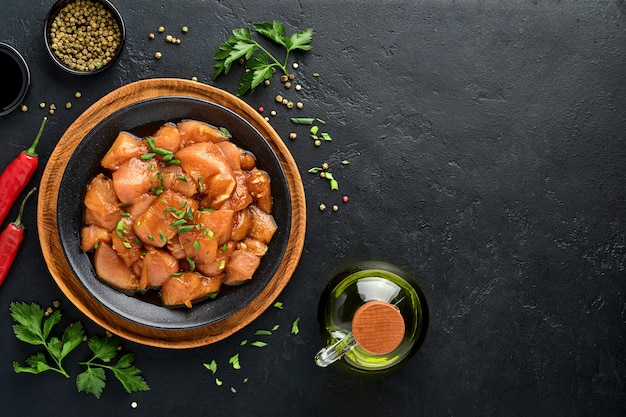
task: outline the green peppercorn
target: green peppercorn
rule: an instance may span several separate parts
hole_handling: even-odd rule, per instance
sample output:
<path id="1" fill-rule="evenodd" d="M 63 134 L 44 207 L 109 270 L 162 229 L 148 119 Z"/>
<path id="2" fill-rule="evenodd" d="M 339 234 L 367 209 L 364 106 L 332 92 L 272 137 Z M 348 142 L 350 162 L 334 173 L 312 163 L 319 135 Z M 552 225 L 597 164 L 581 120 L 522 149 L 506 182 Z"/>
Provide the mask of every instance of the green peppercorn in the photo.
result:
<path id="1" fill-rule="evenodd" d="M 54 55 L 62 64 L 71 69 L 79 71 L 93 71 L 101 68 L 111 62 L 118 52 L 122 41 L 122 32 L 119 24 L 111 11 L 103 3 L 93 0 L 75 0 L 62 7 L 53 18 L 49 31 L 50 47 Z"/>

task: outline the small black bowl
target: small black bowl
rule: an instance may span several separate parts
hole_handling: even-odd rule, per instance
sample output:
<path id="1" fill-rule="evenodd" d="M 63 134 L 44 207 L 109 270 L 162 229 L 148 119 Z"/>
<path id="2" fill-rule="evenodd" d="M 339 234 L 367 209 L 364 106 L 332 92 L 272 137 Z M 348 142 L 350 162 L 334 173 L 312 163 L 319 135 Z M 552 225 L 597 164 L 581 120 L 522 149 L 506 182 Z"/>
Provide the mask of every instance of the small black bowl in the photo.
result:
<path id="1" fill-rule="evenodd" d="M 98 73 L 112 66 L 121 53 L 125 41 L 126 35 L 125 25 L 122 16 L 115 6 L 109 0 L 87 0 L 93 3 L 103 6 L 111 15 L 119 28 L 120 38 L 113 54 L 109 61 L 102 65 L 97 65 L 90 69 L 83 69 L 71 66 L 55 54 L 55 49 L 51 35 L 51 30 L 53 27 L 55 19 L 62 10 L 67 6 L 77 2 L 77 0 L 58 0 L 50 9 L 45 20 L 44 33 L 45 46 L 50 56 L 55 64 L 67 72 L 76 75 L 90 75 Z M 92 47 L 89 52 L 94 52 Z"/>
<path id="2" fill-rule="evenodd" d="M 27 93 L 30 83 L 30 72 L 26 62 L 20 53 L 13 47 L 5 43 L 0 43 L 0 67 L 3 71 L 4 83 L 5 85 L 0 92 L 0 116 L 6 115 L 20 106 Z"/>
<path id="3" fill-rule="evenodd" d="M 282 166 L 264 137 L 248 122 L 230 110 L 215 103 L 193 98 L 177 97 L 162 97 L 138 102 L 114 113 L 101 122 L 85 136 L 70 157 L 59 187 L 59 199 L 57 209 L 58 229 L 63 250 L 78 278 L 92 296 L 114 313 L 131 321 L 147 327 L 178 330 L 208 325 L 222 320 L 246 306 L 261 292 L 273 277 L 282 258 L 289 239 L 291 219 L 291 208 L 290 192 Z M 257 167 L 269 173 L 274 200 L 273 214 L 278 225 L 277 231 L 269 245 L 268 253 L 263 257 L 253 279 L 239 287 L 225 288 L 217 298 L 199 303 L 192 308 L 166 308 L 148 297 L 127 295 L 107 285 L 97 278 L 89 255 L 81 251 L 79 232 L 83 225 L 83 196 L 89 180 L 102 171 L 99 162 L 110 147 L 118 132 L 124 130 L 142 136 L 150 134 L 166 122 L 177 122 L 184 119 L 196 119 L 227 128 L 233 137 L 232 142 L 254 154 L 258 160 Z"/>

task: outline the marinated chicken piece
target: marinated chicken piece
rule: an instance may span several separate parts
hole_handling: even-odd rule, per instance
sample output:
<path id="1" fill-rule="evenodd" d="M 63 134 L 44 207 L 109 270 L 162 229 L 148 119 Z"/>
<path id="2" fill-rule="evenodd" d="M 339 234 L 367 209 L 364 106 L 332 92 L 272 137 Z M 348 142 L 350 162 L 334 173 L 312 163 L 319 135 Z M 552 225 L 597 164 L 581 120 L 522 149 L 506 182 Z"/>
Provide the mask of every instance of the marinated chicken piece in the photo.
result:
<path id="1" fill-rule="evenodd" d="M 122 203 L 131 204 L 139 197 L 152 189 L 157 189 L 162 186 L 162 178 L 160 173 L 157 168 L 157 164 L 154 160 L 145 161 L 136 157 L 130 159 L 122 164 L 118 169 L 112 173 L 113 188 L 117 196 Z"/>
<path id="2" fill-rule="evenodd" d="M 136 200 L 131 204 L 123 206 L 123 210 L 131 217 L 129 218 L 135 218 L 145 211 L 152 203 L 157 197 L 156 195 L 150 193 L 146 193 L 134 199 Z"/>
<path id="3" fill-rule="evenodd" d="M 268 245 L 256 239 L 250 238 L 246 238 L 237 244 L 237 249 L 245 249 L 251 252 L 260 257 L 264 256 L 267 252 L 268 248 Z"/>
<path id="4" fill-rule="evenodd" d="M 172 123 L 167 123 L 157 130 L 157 131 L 151 138 L 153 142 L 155 148 L 163 149 L 169 152 L 175 153 L 180 149 L 182 142 L 181 135 L 176 124 Z"/>
<path id="5" fill-rule="evenodd" d="M 273 203 L 272 199 L 270 179 L 268 174 L 264 171 L 254 168 L 249 174 L 246 180 L 246 187 L 253 198 L 256 206 L 268 214 L 272 214 Z"/>
<path id="6" fill-rule="evenodd" d="M 91 251 L 96 247 L 99 242 L 111 242 L 111 235 L 110 231 L 99 226 L 93 224 L 85 226 L 81 230 L 81 250 L 85 252 Z"/>
<path id="7" fill-rule="evenodd" d="M 225 285 L 239 285 L 251 279 L 260 264 L 261 258 L 250 251 L 241 249 L 237 249 L 232 254 L 225 267 L 226 276 L 224 282 Z"/>
<path id="8" fill-rule="evenodd" d="M 118 223 L 115 229 L 111 234 L 111 243 L 113 248 L 129 267 L 141 258 L 143 246 L 134 233 L 132 226 L 132 220 L 124 216 Z"/>
<path id="9" fill-rule="evenodd" d="M 173 190 L 187 197 L 194 197 L 198 192 L 198 188 L 195 181 L 190 176 L 186 174 L 180 166 L 174 165 L 161 166 L 161 172 L 164 173 L 163 182 L 163 188 Z"/>
<path id="10" fill-rule="evenodd" d="M 184 120 L 178 123 L 178 129 L 180 133 L 183 147 L 191 144 L 205 142 L 211 142 L 215 143 L 230 140 L 231 136 L 224 131 L 221 130 L 216 127 L 204 122 L 195 120 Z"/>
<path id="11" fill-rule="evenodd" d="M 229 141 L 224 141 L 216 144 L 220 150 L 221 150 L 232 169 L 236 171 L 241 169 L 241 161 L 240 156 L 243 150 L 235 144 Z"/>
<path id="12" fill-rule="evenodd" d="M 157 247 L 164 247 L 176 234 L 180 225 L 176 223 L 179 215 L 186 214 L 190 208 L 193 213 L 197 208 L 197 204 L 193 200 L 186 198 L 180 194 L 170 190 L 166 190 L 157 198 L 152 203 L 143 213 L 136 217 L 133 226 L 134 231 L 138 238 L 146 245 Z"/>
<path id="13" fill-rule="evenodd" d="M 121 217 L 120 202 L 113 188 L 112 181 L 102 174 L 99 174 L 91 180 L 87 187 L 84 199 L 85 208 L 84 215 L 84 220 L 87 225 L 94 224 L 110 231 L 114 229 Z"/>
<path id="14" fill-rule="evenodd" d="M 179 261 L 166 250 L 151 248 L 147 248 L 146 252 L 141 265 L 141 272 L 139 282 L 139 289 L 144 290 L 148 288 L 154 288 L 161 287 L 171 276 L 179 271 Z"/>
<path id="15" fill-rule="evenodd" d="M 246 185 L 247 175 L 242 171 L 235 171 L 236 185 L 228 201 L 224 203 L 223 208 L 227 203 L 229 208 L 235 211 L 243 210 L 245 208 L 253 202 L 253 198 L 249 191 Z"/>
<path id="16" fill-rule="evenodd" d="M 249 231 L 252 224 L 252 216 L 247 208 L 242 210 L 235 212 L 233 218 L 233 225 L 231 235 L 231 241 L 241 241 L 247 236 Z"/>
<path id="17" fill-rule="evenodd" d="M 205 264 L 196 264 L 196 269 L 203 274 L 207 276 L 214 276 L 219 275 L 223 273 L 230 257 L 236 248 L 235 242 L 231 241 L 226 244 L 218 248 L 216 260 L 212 262 Z"/>
<path id="18" fill-rule="evenodd" d="M 250 237 L 256 239 L 264 243 L 269 243 L 277 229 L 277 225 L 273 217 L 260 209 L 254 205 L 250 205 L 248 209 L 251 216 L 251 225 L 247 235 Z"/>
<path id="19" fill-rule="evenodd" d="M 218 241 L 207 227 L 202 229 L 194 228 L 195 229 L 180 233 L 178 239 L 185 253 L 185 256 L 191 258 L 195 263 L 195 265 L 208 264 L 216 260 L 218 249 Z"/>
<path id="20" fill-rule="evenodd" d="M 220 245 L 227 243 L 231 238 L 233 224 L 234 214 L 233 210 L 225 210 L 201 211 L 197 211 L 195 222 L 200 225 L 209 230 L 211 235 L 218 243 Z"/>
<path id="21" fill-rule="evenodd" d="M 111 171 L 115 171 L 125 162 L 132 158 L 146 154 L 149 151 L 147 147 L 140 138 L 128 132 L 123 131 L 118 134 L 116 139 L 101 161 L 101 166 Z"/>
<path id="22" fill-rule="evenodd" d="M 195 180 L 198 185 L 199 192 L 206 195 L 203 204 L 207 207 L 217 208 L 222 203 L 229 198 L 236 185 L 236 181 L 234 177 L 234 173 L 220 149 L 212 142 L 196 143 L 185 147 L 176 153 L 176 159 L 180 160 L 180 165 L 184 171 Z"/>
<path id="23" fill-rule="evenodd" d="M 125 292 L 133 292 L 137 290 L 139 286 L 138 278 L 126 264 L 108 242 L 101 242 L 95 250 L 94 257 L 94 266 L 96 274 L 102 281 L 112 286 Z"/>
<path id="24" fill-rule="evenodd" d="M 184 272 L 165 281 L 161 288 L 161 299 L 164 305 L 169 306 L 185 305 L 188 309 L 192 307 L 192 302 L 205 297 L 218 291 L 225 276 L 221 275 L 211 277 L 207 277 L 195 272 Z"/>

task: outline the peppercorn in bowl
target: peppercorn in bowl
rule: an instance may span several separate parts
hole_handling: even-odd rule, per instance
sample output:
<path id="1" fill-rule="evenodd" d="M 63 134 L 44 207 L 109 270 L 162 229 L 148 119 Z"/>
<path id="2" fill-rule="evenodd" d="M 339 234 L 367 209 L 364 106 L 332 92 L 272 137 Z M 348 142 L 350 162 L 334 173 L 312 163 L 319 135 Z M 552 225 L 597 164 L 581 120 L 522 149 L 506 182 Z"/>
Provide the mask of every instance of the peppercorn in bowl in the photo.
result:
<path id="1" fill-rule="evenodd" d="M 154 79 L 135 82 L 110 93 L 93 105 L 68 128 L 53 152 L 43 174 L 38 209 L 38 225 L 43 254 L 53 277 L 66 296 L 86 315 L 111 332 L 136 342 L 159 347 L 186 348 L 204 345 L 224 338 L 250 323 L 272 304 L 291 278 L 302 252 L 306 222 L 304 192 L 298 169 L 285 144 L 260 114 L 235 96 L 221 90 L 193 81 L 173 79 Z M 199 175 L 184 165 L 196 159 L 196 153 L 218 152 L 222 149 L 245 150 L 245 156 L 254 155 L 254 164 L 245 163 L 253 187 L 256 170 L 266 173 L 270 183 L 272 200 L 269 209 L 261 195 L 255 193 L 249 209 L 259 214 L 259 207 L 273 215 L 272 236 L 251 278 L 237 281 L 238 259 L 224 257 L 239 250 L 246 251 L 254 239 L 235 241 L 234 233 L 218 244 L 218 261 L 205 262 L 198 252 L 220 238 L 219 226 L 211 226 L 211 215 L 233 213 L 237 199 L 235 188 L 217 196 L 203 188 L 213 182 L 208 174 Z M 85 211 L 92 182 L 107 183 L 111 165 L 111 151 L 113 143 L 142 148 L 131 165 L 144 167 L 154 181 L 144 195 L 152 201 L 137 213 L 130 205 L 121 201 L 112 210 L 117 217 L 109 226 L 109 235 L 84 246 L 83 231 L 93 223 L 94 213 Z M 186 135 L 190 124 L 200 126 L 205 123 L 228 133 L 229 139 L 213 144 L 186 142 L 181 150 L 168 154 L 167 142 L 158 137 L 160 131 L 178 129 Z M 160 275 L 159 287 L 141 286 L 142 266 L 153 265 L 153 254 L 173 249 L 166 257 L 180 260 L 166 276 Z M 201 282 L 212 286 L 217 279 L 227 285 L 208 288 L 205 297 L 175 298 L 185 288 Z M 146 207 L 153 207 L 154 218 L 168 218 L 160 227 L 150 231 Z M 126 185 L 116 187 L 124 201 L 133 190 Z M 123 258 L 127 248 L 136 257 L 125 268 Z M 176 256 L 177 244 L 185 244 L 187 252 Z M 167 183 L 166 176 L 175 171 L 171 177 L 181 188 Z M 216 177 L 216 188 L 224 183 Z M 254 237 L 256 232 L 251 232 L 244 237 Z"/>
<path id="2" fill-rule="evenodd" d="M 46 48 L 54 63 L 67 72 L 76 75 L 88 75 L 98 73 L 111 66 L 121 53 L 125 38 L 125 26 L 121 15 L 112 3 L 107 0 L 59 0 L 51 8 L 47 16 L 44 27 L 44 36 Z"/>

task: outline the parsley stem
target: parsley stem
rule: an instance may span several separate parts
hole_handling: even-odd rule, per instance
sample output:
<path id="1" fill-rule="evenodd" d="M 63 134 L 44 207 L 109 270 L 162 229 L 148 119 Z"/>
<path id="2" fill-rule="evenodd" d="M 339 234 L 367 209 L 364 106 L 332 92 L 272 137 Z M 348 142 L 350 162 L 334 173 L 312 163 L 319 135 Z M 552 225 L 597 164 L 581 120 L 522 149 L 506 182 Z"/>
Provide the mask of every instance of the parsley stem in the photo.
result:
<path id="1" fill-rule="evenodd" d="M 281 64 L 270 52 L 257 42 L 255 40 L 254 42 L 258 48 L 266 54 L 275 64 L 275 66 L 277 66 L 282 70 L 285 75 L 289 75 L 288 71 L 287 70 L 287 62 L 286 60 L 285 64 Z M 289 52 L 287 52 L 287 60 L 289 56 Z"/>

